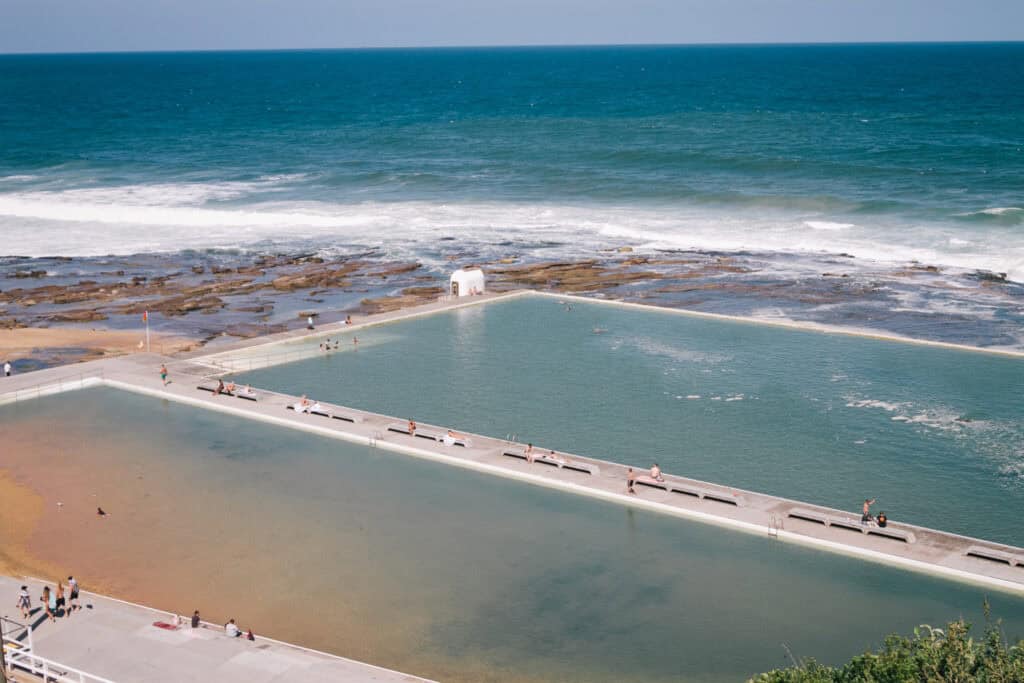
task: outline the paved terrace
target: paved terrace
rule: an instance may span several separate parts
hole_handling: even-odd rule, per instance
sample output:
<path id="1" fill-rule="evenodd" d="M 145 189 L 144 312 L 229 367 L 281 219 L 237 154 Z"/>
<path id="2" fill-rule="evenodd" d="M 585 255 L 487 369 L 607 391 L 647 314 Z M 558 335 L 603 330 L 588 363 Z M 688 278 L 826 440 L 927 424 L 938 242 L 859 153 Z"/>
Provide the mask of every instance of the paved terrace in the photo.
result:
<path id="1" fill-rule="evenodd" d="M 68 667 L 114 681 L 145 681 L 149 683 L 214 680 L 225 683 L 343 682 L 348 683 L 430 683 L 424 679 L 263 638 L 258 635 L 254 642 L 227 636 L 219 625 L 205 624 L 195 630 L 187 623 L 171 629 L 154 626 L 156 622 L 173 625 L 175 615 L 85 592 L 81 594 L 82 609 L 69 618 L 58 618 L 55 623 L 48 621 L 38 602 L 43 584 L 37 580 L 0 576 L 0 593 L 4 605 L 13 605 L 21 585 L 28 585 L 33 599 L 32 642 L 34 653 Z M 21 612 L 4 607 L 3 614 L 21 623 Z M 20 642 L 26 646 L 29 640 L 25 636 Z"/>
<path id="2" fill-rule="evenodd" d="M 406 420 L 325 403 L 317 415 L 293 410 L 299 398 L 255 388 L 255 400 L 225 395 L 213 396 L 211 379 L 235 365 L 222 355 L 170 359 L 147 353 L 129 356 L 42 371 L 2 380 L 0 403 L 80 386 L 103 384 L 318 434 L 634 507 L 701 521 L 922 572 L 1024 595 L 1024 549 L 896 522 L 883 529 L 860 524 L 859 514 L 667 474 L 663 483 L 640 476 L 634 496 L 625 492 L 626 465 L 560 452 L 554 459 L 539 457 L 527 458 L 522 445 L 470 433 L 450 444 L 441 440 L 449 427 L 463 433 L 457 426 L 418 425 L 415 435 L 405 434 Z M 299 330 L 275 336 L 275 343 L 311 335 L 328 336 L 342 329 L 357 330 L 368 325 L 423 315 L 467 304 L 438 302 L 417 308 L 361 319 L 356 326 L 330 325 L 311 333 Z M 266 337 L 232 345 L 232 351 L 242 350 L 243 368 L 262 357 L 278 363 L 288 358 L 265 348 Z M 163 388 L 156 372 L 161 362 L 168 362 L 174 382 Z M 501 298 L 491 295 L 474 298 L 468 305 Z M 541 444 L 536 447 L 536 454 L 548 452 Z M 638 474 L 646 471 L 634 464 Z"/>

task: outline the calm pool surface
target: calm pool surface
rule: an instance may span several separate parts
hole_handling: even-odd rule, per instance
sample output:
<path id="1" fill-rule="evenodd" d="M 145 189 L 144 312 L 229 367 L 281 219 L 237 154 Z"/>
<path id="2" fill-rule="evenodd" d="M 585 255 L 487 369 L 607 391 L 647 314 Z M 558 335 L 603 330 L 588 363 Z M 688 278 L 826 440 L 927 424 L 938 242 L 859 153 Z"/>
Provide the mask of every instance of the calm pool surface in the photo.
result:
<path id="1" fill-rule="evenodd" d="M 51 512 L 40 533 L 60 535 L 52 560 L 76 565 L 75 575 L 110 578 L 127 599 L 164 591 L 167 608 L 186 610 L 197 604 L 212 618 L 234 616 L 265 634 L 447 681 L 729 681 L 787 663 L 783 643 L 796 654 L 835 663 L 879 643 L 885 634 L 964 615 L 980 624 L 983 590 L 686 521 L 644 512 L 261 423 L 107 389 L 92 389 L 0 408 L 7 449 L 3 465 L 23 481 L 65 500 L 64 512 Z M 990 598 L 1010 637 L 1024 635 L 1024 601 L 996 593 Z M 112 514 L 108 523 L 90 525 L 86 534 L 66 534 L 67 520 L 84 506 L 87 519 L 97 498 Z"/>
<path id="2" fill-rule="evenodd" d="M 646 467 L 656 461 L 668 472 L 855 511 L 865 497 L 875 497 L 889 518 L 1024 546 L 1018 512 L 1024 508 L 1024 360 L 887 341 L 574 302 L 570 308 L 551 298 L 524 297 L 361 330 L 357 352 L 348 333 L 341 336 L 341 351 L 240 374 L 240 380 L 258 386 L 476 432 Z"/>

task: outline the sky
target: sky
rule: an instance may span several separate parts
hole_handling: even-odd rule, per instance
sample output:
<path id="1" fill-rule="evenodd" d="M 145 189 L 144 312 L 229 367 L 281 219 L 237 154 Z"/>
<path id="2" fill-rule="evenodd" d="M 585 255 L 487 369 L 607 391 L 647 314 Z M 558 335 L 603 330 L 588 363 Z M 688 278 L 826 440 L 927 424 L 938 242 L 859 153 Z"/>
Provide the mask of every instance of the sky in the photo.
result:
<path id="1" fill-rule="evenodd" d="M 167 50 L 264 49 L 494 45 L 550 45 L 654 43 L 747 43 L 1024 40 L 1024 0 L 312 0 L 0 0 L 0 53 Z"/>

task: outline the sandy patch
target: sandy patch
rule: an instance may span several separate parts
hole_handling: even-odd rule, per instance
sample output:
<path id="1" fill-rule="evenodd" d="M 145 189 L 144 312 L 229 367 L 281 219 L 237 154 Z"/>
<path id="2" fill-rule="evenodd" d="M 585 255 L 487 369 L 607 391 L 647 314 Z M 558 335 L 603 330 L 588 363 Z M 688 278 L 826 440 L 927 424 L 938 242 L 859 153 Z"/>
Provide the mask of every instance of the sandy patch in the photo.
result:
<path id="1" fill-rule="evenodd" d="M 18 482 L 9 474 L 0 469 L 0 501 L 4 501 L 0 508 L 0 573 L 13 576 L 30 575 L 45 577 L 57 575 L 54 568 L 40 561 L 29 553 L 28 546 L 30 539 L 38 525 L 43 513 L 43 498 L 30 488 Z"/>
<path id="2" fill-rule="evenodd" d="M 87 329 L 61 327 L 57 328 L 30 328 L 0 329 L 0 359 L 14 360 L 44 353 L 49 349 L 82 349 L 86 351 L 85 358 L 145 351 L 145 332 L 134 330 Z M 151 350 L 166 355 L 188 350 L 199 344 L 196 340 L 177 336 L 162 334 L 151 334 Z"/>

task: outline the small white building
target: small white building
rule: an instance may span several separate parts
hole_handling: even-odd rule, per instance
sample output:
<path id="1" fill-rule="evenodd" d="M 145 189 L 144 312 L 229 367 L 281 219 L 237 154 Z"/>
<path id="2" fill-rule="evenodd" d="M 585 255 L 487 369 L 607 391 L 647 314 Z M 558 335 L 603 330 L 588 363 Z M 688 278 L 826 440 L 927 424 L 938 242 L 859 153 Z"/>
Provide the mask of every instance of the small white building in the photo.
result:
<path id="1" fill-rule="evenodd" d="M 483 271 L 477 267 L 473 269 L 459 269 L 453 272 L 450 278 L 450 283 L 449 294 L 458 297 L 483 294 L 485 290 L 485 283 Z"/>

